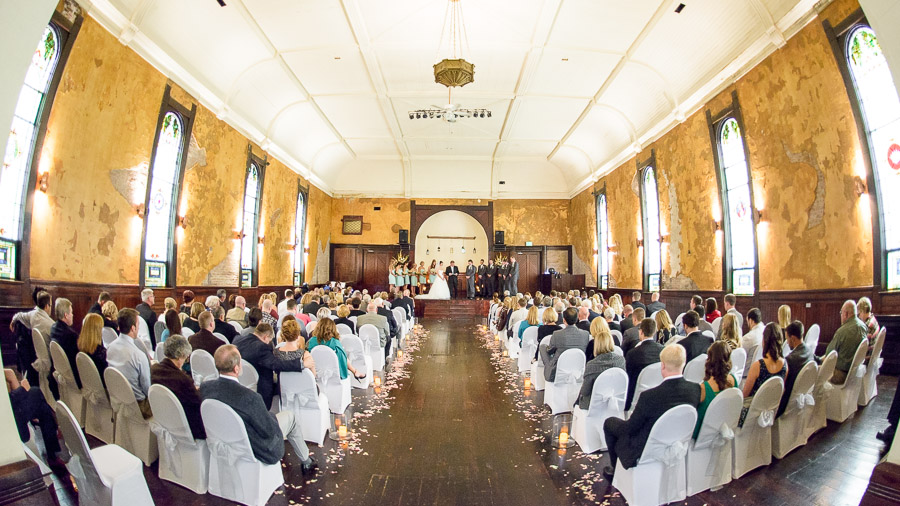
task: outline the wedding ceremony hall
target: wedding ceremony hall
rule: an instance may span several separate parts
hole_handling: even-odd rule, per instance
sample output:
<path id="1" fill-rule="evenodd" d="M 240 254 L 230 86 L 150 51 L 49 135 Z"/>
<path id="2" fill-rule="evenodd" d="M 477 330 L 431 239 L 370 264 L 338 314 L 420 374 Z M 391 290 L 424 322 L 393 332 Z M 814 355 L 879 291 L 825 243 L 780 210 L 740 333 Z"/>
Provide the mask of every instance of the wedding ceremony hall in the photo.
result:
<path id="1" fill-rule="evenodd" d="M 900 504 L 900 395 L 900 0 L 0 0 L 0 121 L 10 126 L 0 167 L 0 360 L 8 394 L 0 397 L 0 506 L 291 505 L 887 505 Z"/>

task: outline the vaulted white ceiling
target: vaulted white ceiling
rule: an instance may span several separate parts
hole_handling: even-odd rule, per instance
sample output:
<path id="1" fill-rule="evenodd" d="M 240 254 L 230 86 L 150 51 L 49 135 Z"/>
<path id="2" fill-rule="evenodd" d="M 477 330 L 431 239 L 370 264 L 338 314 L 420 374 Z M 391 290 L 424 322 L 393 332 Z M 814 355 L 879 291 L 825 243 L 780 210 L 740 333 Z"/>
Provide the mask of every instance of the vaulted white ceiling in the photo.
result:
<path id="1" fill-rule="evenodd" d="M 465 108 L 488 108 L 492 118 L 466 118 L 452 124 L 437 120 L 410 120 L 408 111 L 447 103 L 447 89 L 433 81 L 432 65 L 448 55 L 438 53 L 447 0 L 227 0 L 224 8 L 214 0 L 81 0 L 88 12 L 113 33 L 222 118 L 323 189 L 335 195 L 495 198 L 568 198 L 627 159 L 704 104 L 707 99 L 768 55 L 814 16 L 816 0 L 462 0 L 469 50 L 464 57 L 475 64 L 475 82 L 453 91 L 453 102 Z M 681 13 L 674 12 L 679 3 L 687 4 Z"/>

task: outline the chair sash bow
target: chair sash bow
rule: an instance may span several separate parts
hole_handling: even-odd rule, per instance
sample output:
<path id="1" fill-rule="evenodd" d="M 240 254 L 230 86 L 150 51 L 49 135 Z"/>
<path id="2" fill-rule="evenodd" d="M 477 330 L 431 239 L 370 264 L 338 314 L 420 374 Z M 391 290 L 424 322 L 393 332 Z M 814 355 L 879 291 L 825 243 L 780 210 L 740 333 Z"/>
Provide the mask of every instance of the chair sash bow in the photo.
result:
<path id="1" fill-rule="evenodd" d="M 180 478 L 182 469 L 182 464 L 180 456 L 176 450 L 179 444 L 182 444 L 195 449 L 197 444 L 193 438 L 188 436 L 175 434 L 159 423 L 151 421 L 150 424 L 150 430 L 156 435 L 159 440 L 163 442 L 162 449 L 168 465 L 174 476 Z"/>
<path id="2" fill-rule="evenodd" d="M 618 396 L 611 392 L 604 392 L 597 395 L 596 399 L 598 402 L 606 404 L 607 414 L 611 415 L 615 413 L 619 413 L 624 407 L 625 400 L 624 395 Z"/>
<path id="3" fill-rule="evenodd" d="M 694 448 L 710 448 L 712 453 L 706 471 L 706 476 L 722 478 L 726 470 L 730 470 L 730 465 L 726 460 L 729 456 L 727 450 L 730 449 L 730 444 L 735 436 L 733 429 L 723 422 L 717 431 L 713 433 L 706 439 L 702 441 L 698 440 Z"/>
<path id="4" fill-rule="evenodd" d="M 760 412 L 757 420 L 759 427 L 764 428 L 773 426 L 775 417 L 775 410 L 766 410 Z"/>
<path id="5" fill-rule="evenodd" d="M 801 393 L 796 397 L 795 402 L 796 410 L 799 411 L 803 410 L 807 406 L 815 406 L 815 400 L 814 396 L 810 393 Z"/>
<path id="6" fill-rule="evenodd" d="M 313 407 L 315 399 L 316 398 L 301 392 L 286 392 L 282 391 L 281 395 L 283 399 L 288 406 L 302 408 Z"/>
<path id="7" fill-rule="evenodd" d="M 665 486 L 660 488 L 660 503 L 666 503 L 665 498 L 676 495 L 679 484 L 677 473 L 671 468 L 677 465 L 684 465 L 686 455 L 688 448 L 688 440 L 680 440 L 669 443 L 660 441 L 652 437 L 648 441 L 642 456 L 641 461 L 655 460 L 660 462 L 665 466 L 664 475 Z"/>
<path id="8" fill-rule="evenodd" d="M 35 370 L 39 372 L 40 374 L 45 375 L 49 374 L 51 369 L 51 362 L 49 359 L 39 358 L 31 363 Z"/>
<path id="9" fill-rule="evenodd" d="M 238 497 L 243 495 L 242 479 L 238 474 L 235 465 L 239 460 L 244 460 L 250 462 L 256 462 L 255 457 L 251 453 L 220 440 L 212 438 L 207 438 L 207 444 L 212 458 L 219 460 L 217 467 L 219 474 L 219 482 L 223 489 L 222 491 L 226 497 Z"/>

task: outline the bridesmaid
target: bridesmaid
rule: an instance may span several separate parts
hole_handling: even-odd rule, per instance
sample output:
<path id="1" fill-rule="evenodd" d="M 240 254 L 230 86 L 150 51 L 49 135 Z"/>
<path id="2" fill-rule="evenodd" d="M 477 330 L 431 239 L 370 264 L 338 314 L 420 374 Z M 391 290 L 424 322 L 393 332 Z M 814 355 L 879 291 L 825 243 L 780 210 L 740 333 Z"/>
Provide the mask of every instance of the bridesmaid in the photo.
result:
<path id="1" fill-rule="evenodd" d="M 403 286 L 397 291 L 402 294 L 403 290 L 409 288 L 410 283 L 410 279 L 408 266 L 406 263 L 402 263 Z"/>
<path id="2" fill-rule="evenodd" d="M 412 266 L 409 268 L 410 280 L 410 290 L 412 295 L 417 295 L 418 279 L 415 262 L 411 261 L 408 266 Z"/>
<path id="3" fill-rule="evenodd" d="M 434 259 L 431 264 L 429 270 L 429 289 L 434 282 L 436 278 L 436 267 L 437 263 L 436 259 Z"/>
<path id="4" fill-rule="evenodd" d="M 418 268 L 419 282 L 420 289 L 418 293 L 427 293 L 426 289 L 427 287 L 428 279 L 427 274 L 427 270 L 424 264 L 424 261 L 421 261 Z"/>
<path id="5" fill-rule="evenodd" d="M 396 286 L 398 290 L 402 292 L 402 288 L 405 283 L 405 280 L 403 274 L 403 268 L 402 264 L 398 262 L 396 265 L 395 270 Z"/>
<path id="6" fill-rule="evenodd" d="M 393 260 L 390 265 L 389 272 L 389 288 L 392 289 L 396 286 L 395 267 L 395 263 Z"/>

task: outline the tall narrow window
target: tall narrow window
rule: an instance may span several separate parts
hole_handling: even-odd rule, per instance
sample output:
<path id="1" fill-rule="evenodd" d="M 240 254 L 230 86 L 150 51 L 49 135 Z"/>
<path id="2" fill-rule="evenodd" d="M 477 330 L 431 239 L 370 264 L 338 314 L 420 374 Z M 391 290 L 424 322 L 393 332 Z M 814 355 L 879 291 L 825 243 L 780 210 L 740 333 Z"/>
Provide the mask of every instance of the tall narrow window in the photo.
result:
<path id="1" fill-rule="evenodd" d="M 265 163 L 250 153 L 245 183 L 245 188 L 242 212 L 243 217 L 242 221 L 243 227 L 241 245 L 241 287 L 251 287 L 258 284 L 257 268 L 258 264 L 257 247 L 259 240 L 258 236 L 260 204 Z"/>
<path id="2" fill-rule="evenodd" d="M 600 289 L 604 290 L 608 289 L 609 268 L 608 217 L 607 200 L 605 192 L 597 194 L 596 206 L 597 220 L 597 232 L 598 244 L 597 248 L 598 270 L 598 285 Z"/>
<path id="3" fill-rule="evenodd" d="M 876 198 L 880 212 L 882 254 L 886 269 L 886 288 L 891 289 L 900 289 L 900 197 L 900 141 L 900 99 L 884 54 L 871 27 L 859 23 L 847 32 L 845 44 L 846 58 L 861 111 L 867 137 L 876 187 Z"/>
<path id="4" fill-rule="evenodd" d="M 65 33 L 52 23 L 46 27 L 34 53 L 18 98 L 0 173 L 0 279 L 14 279 L 18 278 L 18 253 L 23 236 L 25 205 L 40 120 L 59 60 L 62 46 L 61 36 Z"/>
<path id="5" fill-rule="evenodd" d="M 304 282 L 305 252 L 305 231 L 307 208 L 306 202 L 307 198 L 307 194 L 301 186 L 298 190 L 298 192 L 295 222 L 294 271 L 294 287 L 299 286 Z"/>
<path id="6" fill-rule="evenodd" d="M 153 287 L 175 286 L 174 270 L 175 248 L 174 239 L 176 222 L 184 164 L 188 143 L 184 141 L 189 138 L 194 109 L 188 111 L 172 100 L 166 87 L 150 171 L 144 210 L 144 235 L 141 274 L 142 286 Z"/>
<path id="7" fill-rule="evenodd" d="M 738 295 L 753 295 L 756 289 L 756 253 L 755 217 L 749 169 L 745 153 L 745 148 L 739 123 L 734 115 L 727 115 L 717 123 L 717 138 L 722 199 L 726 245 L 725 249 L 726 259 L 726 289 Z"/>
<path id="8" fill-rule="evenodd" d="M 651 154 L 651 159 L 641 168 L 641 207 L 643 219 L 643 245 L 644 279 L 644 289 L 651 292 L 658 291 L 660 287 L 660 280 L 662 268 L 661 261 L 661 243 L 659 205 L 658 191 L 656 174 L 654 166 L 655 162 L 655 155 Z"/>

